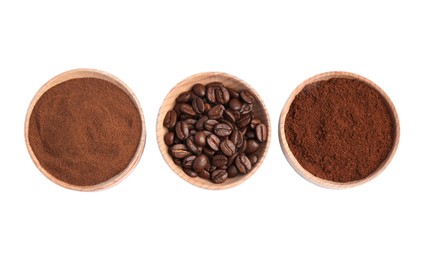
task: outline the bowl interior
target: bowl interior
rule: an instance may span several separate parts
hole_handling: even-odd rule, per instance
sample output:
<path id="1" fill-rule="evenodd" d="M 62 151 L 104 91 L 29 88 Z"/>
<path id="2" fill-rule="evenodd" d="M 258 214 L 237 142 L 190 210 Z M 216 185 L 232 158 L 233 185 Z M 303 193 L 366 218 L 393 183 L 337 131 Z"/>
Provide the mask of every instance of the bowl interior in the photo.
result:
<path id="1" fill-rule="evenodd" d="M 368 79 L 356 74 L 348 72 L 328 72 L 316 75 L 302 82 L 291 94 L 284 106 L 282 110 L 279 122 L 279 138 L 282 150 L 289 163 L 300 176 L 314 184 L 326 188 L 337 189 L 353 187 L 369 181 L 379 175 L 386 167 L 392 159 L 397 149 L 400 135 L 400 129 L 398 116 L 395 108 L 389 97 L 386 94 L 378 85 Z M 304 87 L 314 82 L 331 79 L 332 78 L 341 78 L 356 79 L 364 82 L 377 91 L 383 98 L 387 105 L 394 127 L 394 133 L 393 131 L 394 141 L 392 147 L 388 155 L 375 172 L 363 179 L 355 181 L 342 183 L 322 179 L 315 176 L 303 168 L 295 157 L 290 149 L 286 138 L 284 126 L 286 117 L 292 102 L 298 93 L 302 91 Z"/>
<path id="2" fill-rule="evenodd" d="M 185 79 L 172 88 L 164 100 L 159 112 L 157 120 L 157 141 L 162 155 L 169 166 L 175 173 L 188 182 L 196 186 L 207 189 L 226 189 L 237 185 L 244 181 L 253 175 L 260 166 L 263 161 L 269 147 L 271 132 L 269 115 L 263 102 L 256 91 L 243 81 L 231 75 L 225 73 L 211 72 L 207 72 L 194 75 Z M 233 178 L 229 178 L 223 183 L 219 184 L 215 184 L 199 177 L 193 178 L 186 175 L 179 165 L 174 164 L 172 157 L 168 154 L 168 147 L 164 141 L 164 136 L 168 131 L 163 125 L 163 120 L 166 113 L 174 107 L 175 103 L 175 99 L 183 92 L 190 90 L 193 85 L 197 83 L 205 84 L 216 81 L 223 83 L 225 87 L 234 89 L 238 91 L 243 90 L 249 90 L 255 97 L 256 101 L 252 110 L 255 116 L 268 126 L 268 136 L 264 146 L 263 144 L 258 151 L 258 161 L 247 175 L 239 175 Z"/>
<path id="3" fill-rule="evenodd" d="M 143 112 L 139 103 L 135 95 L 126 85 L 126 84 L 114 76 L 102 71 L 91 69 L 77 69 L 62 73 L 53 78 L 41 87 L 31 102 L 27 112 L 25 124 L 25 139 L 28 151 L 37 168 L 51 181 L 63 187 L 74 190 L 83 191 L 90 191 L 103 190 L 111 187 L 117 184 L 127 177 L 138 163 L 143 152 L 144 146 L 145 146 L 146 132 Z M 45 92 L 59 84 L 68 80 L 78 78 L 90 78 L 95 78 L 102 79 L 110 82 L 124 91 L 136 106 L 139 113 L 142 127 L 139 144 L 133 157 L 125 169 L 107 181 L 95 185 L 87 186 L 79 186 L 67 183 L 54 177 L 45 169 L 41 165 L 34 153 L 31 147 L 28 136 L 30 117 L 36 103 Z"/>

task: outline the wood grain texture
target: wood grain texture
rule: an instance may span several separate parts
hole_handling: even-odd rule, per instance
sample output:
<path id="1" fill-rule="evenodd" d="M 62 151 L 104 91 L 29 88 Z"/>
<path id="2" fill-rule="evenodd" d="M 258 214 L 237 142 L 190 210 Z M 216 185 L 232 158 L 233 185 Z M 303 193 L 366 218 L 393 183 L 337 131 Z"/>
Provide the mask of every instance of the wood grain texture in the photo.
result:
<path id="1" fill-rule="evenodd" d="M 65 188 L 80 191 L 97 191 L 106 189 L 112 187 L 120 182 L 128 176 L 136 166 L 140 159 L 144 149 L 146 138 L 146 129 L 144 117 L 142 109 L 136 97 L 129 87 L 127 87 L 126 84 L 111 74 L 102 71 L 91 69 L 75 69 L 60 74 L 53 78 L 41 87 L 32 100 L 28 109 L 25 122 L 25 140 L 27 148 L 32 160 L 40 171 L 51 181 Z M 35 105 L 39 99 L 46 91 L 60 83 L 71 79 L 80 78 L 86 78 L 88 77 L 102 79 L 112 83 L 123 90 L 135 104 L 139 112 L 142 125 L 140 141 L 135 153 L 132 159 L 126 168 L 120 173 L 105 182 L 90 186 L 78 186 L 67 183 L 60 180 L 51 175 L 47 170 L 43 168 L 34 153 L 29 142 L 28 136 L 29 122 L 30 117 Z"/>
<path id="2" fill-rule="evenodd" d="M 341 72 L 338 71 L 334 72 L 328 72 L 316 75 L 302 82 L 290 95 L 282 110 L 279 121 L 279 138 L 281 147 L 284 154 L 290 164 L 299 175 L 312 183 L 322 187 L 333 189 L 339 189 L 348 188 L 360 185 L 371 180 L 380 174 L 388 165 L 394 156 L 397 149 L 400 137 L 400 125 L 396 109 L 390 99 L 380 87 L 368 79 L 356 74 L 348 72 Z M 381 164 L 377 170 L 366 178 L 361 180 L 351 182 L 343 183 L 334 182 L 322 179 L 315 176 L 303 168 L 299 163 L 291 151 L 287 142 L 284 129 L 286 116 L 295 97 L 305 86 L 317 81 L 327 80 L 332 78 L 341 78 L 356 79 L 365 82 L 379 92 L 386 102 L 390 110 L 390 113 L 395 126 L 394 135 L 395 136 L 393 145 L 386 159 Z"/>
<path id="3" fill-rule="evenodd" d="M 251 177 L 261 165 L 268 151 L 271 139 L 271 134 L 270 119 L 265 105 L 256 91 L 245 82 L 229 74 L 217 72 L 207 72 L 191 76 L 185 79 L 172 88 L 165 98 L 160 108 L 157 119 L 157 127 L 156 131 L 157 137 L 157 142 L 161 153 L 164 159 L 171 169 L 179 176 L 186 181 L 198 187 L 213 190 L 218 190 L 225 189 L 236 186 Z M 203 179 L 199 177 L 193 178 L 187 176 L 179 166 L 175 165 L 171 157 L 168 152 L 168 147 L 164 141 L 164 136 L 168 131 L 163 125 L 163 120 L 166 113 L 173 108 L 177 96 L 183 92 L 190 90 L 195 83 L 207 84 L 214 81 L 218 81 L 224 84 L 226 87 L 234 89 L 238 91 L 245 90 L 249 90 L 255 96 L 256 100 L 253 110 L 255 117 L 261 119 L 268 127 L 268 135 L 266 143 L 259 149 L 258 153 L 259 159 L 257 163 L 247 175 L 240 175 L 234 178 L 230 178 L 221 184 L 215 184 L 208 180 Z"/>

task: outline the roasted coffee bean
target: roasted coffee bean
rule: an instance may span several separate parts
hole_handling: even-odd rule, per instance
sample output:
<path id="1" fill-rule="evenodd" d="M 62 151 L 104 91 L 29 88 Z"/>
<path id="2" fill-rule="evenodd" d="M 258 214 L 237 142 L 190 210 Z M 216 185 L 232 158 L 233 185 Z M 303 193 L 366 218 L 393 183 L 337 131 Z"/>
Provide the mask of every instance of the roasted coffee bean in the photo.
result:
<path id="1" fill-rule="evenodd" d="M 189 129 L 187 123 L 184 121 L 179 121 L 178 123 L 177 121 L 175 128 L 175 132 L 177 136 L 177 138 L 181 140 L 185 140 L 189 135 Z"/>
<path id="2" fill-rule="evenodd" d="M 258 160 L 258 156 L 255 154 L 249 154 L 251 155 L 247 155 L 247 156 L 251 163 L 251 165 L 255 165 L 256 164 Z"/>
<path id="3" fill-rule="evenodd" d="M 204 148 L 203 146 L 203 151 L 205 155 L 207 155 L 209 157 L 213 157 L 215 153 L 216 152 L 212 149 L 206 146 Z"/>
<path id="4" fill-rule="evenodd" d="M 222 183 L 228 178 L 228 174 L 226 170 L 219 169 L 214 171 L 211 174 L 211 180 L 212 182 L 217 184 Z"/>
<path id="5" fill-rule="evenodd" d="M 211 119 L 218 119 L 222 117 L 224 112 L 225 108 L 223 105 L 219 104 L 211 108 L 208 112 L 208 117 Z"/>
<path id="6" fill-rule="evenodd" d="M 236 115 L 238 114 L 234 113 L 237 111 L 233 111 L 226 109 L 223 113 L 223 117 L 229 121 L 229 122 L 234 123 L 237 121 L 238 117 Z"/>
<path id="7" fill-rule="evenodd" d="M 255 128 L 257 125 L 262 123 L 260 119 L 254 118 L 253 118 L 250 123 L 250 125 L 251 129 L 255 129 Z"/>
<path id="8" fill-rule="evenodd" d="M 229 124 L 223 123 L 218 123 L 220 124 L 216 124 L 214 128 L 214 132 L 217 136 L 221 137 L 225 137 L 230 135 L 232 132 L 232 128 Z"/>
<path id="9" fill-rule="evenodd" d="M 224 155 L 220 155 L 222 154 L 218 155 L 215 155 L 212 159 L 212 164 L 218 167 L 226 166 L 227 168 L 227 165 L 228 157 Z"/>
<path id="10" fill-rule="evenodd" d="M 220 143 L 220 149 L 225 155 L 229 156 L 233 155 L 236 151 L 236 148 L 232 141 L 231 141 L 228 139 L 224 140 Z"/>
<path id="11" fill-rule="evenodd" d="M 199 118 L 195 125 L 195 129 L 199 131 L 204 130 L 204 123 L 208 120 L 209 120 L 208 116 L 201 116 L 203 117 Z"/>
<path id="12" fill-rule="evenodd" d="M 198 173 L 199 178 L 200 177 L 204 179 L 210 179 L 210 172 L 206 170 L 204 170 Z"/>
<path id="13" fill-rule="evenodd" d="M 188 150 L 197 155 L 200 155 L 202 152 L 202 147 L 197 146 L 194 141 L 194 137 L 192 136 L 190 136 L 190 137 L 186 139 L 186 145 L 188 149 Z"/>
<path id="14" fill-rule="evenodd" d="M 255 131 L 256 135 L 258 141 L 263 142 L 265 142 L 267 138 L 267 128 L 265 124 L 261 123 L 255 127 Z"/>
<path id="15" fill-rule="evenodd" d="M 182 165 L 182 160 L 180 159 L 174 158 L 173 161 L 175 164 L 181 167 Z"/>
<path id="16" fill-rule="evenodd" d="M 244 151 L 244 152 L 248 154 L 256 152 L 259 149 L 260 143 L 253 139 L 247 139 L 246 142 L 246 147 Z"/>
<path id="17" fill-rule="evenodd" d="M 207 119 L 209 120 L 205 121 L 204 125 L 204 129 L 208 131 L 213 131 L 213 130 L 215 126 L 215 125 L 219 123 L 217 120 L 211 119 Z"/>
<path id="18" fill-rule="evenodd" d="M 247 114 L 242 115 L 240 119 L 236 123 L 239 128 L 247 127 L 246 126 L 250 123 L 252 118 L 252 114 L 249 113 Z"/>
<path id="19" fill-rule="evenodd" d="M 232 156 L 228 157 L 227 166 L 228 167 L 230 167 L 233 163 L 234 165 L 234 161 L 239 154 L 240 153 L 234 153 Z"/>
<path id="20" fill-rule="evenodd" d="M 181 103 L 185 103 L 190 101 L 192 97 L 191 93 L 190 91 L 186 91 L 188 92 L 181 93 L 176 99 L 177 102 Z"/>
<path id="21" fill-rule="evenodd" d="M 192 118 L 189 118 L 184 120 L 188 125 L 190 125 L 194 126 L 196 124 L 197 120 Z"/>
<path id="22" fill-rule="evenodd" d="M 231 165 L 227 170 L 228 174 L 228 178 L 232 178 L 236 177 L 239 173 L 235 165 Z"/>
<path id="23" fill-rule="evenodd" d="M 204 112 L 209 113 L 207 112 L 211 109 L 211 105 L 209 103 L 205 103 L 204 106 Z"/>
<path id="24" fill-rule="evenodd" d="M 251 112 L 253 107 L 253 104 L 250 104 L 244 103 L 239 111 L 241 115 L 243 115 Z"/>
<path id="25" fill-rule="evenodd" d="M 245 136 L 249 139 L 250 137 L 251 139 L 256 137 L 255 132 L 253 131 L 247 131 Z"/>
<path id="26" fill-rule="evenodd" d="M 171 110 L 167 112 L 164 118 L 163 125 L 169 129 L 171 129 L 175 126 L 177 119 L 177 114 L 175 110 Z"/>
<path id="27" fill-rule="evenodd" d="M 216 99 L 215 92 L 216 87 L 212 86 L 210 86 L 211 83 L 206 85 L 206 97 L 209 102 L 213 104 L 216 103 Z"/>
<path id="28" fill-rule="evenodd" d="M 206 93 L 206 87 L 202 84 L 198 84 L 200 83 L 196 84 L 192 87 L 192 92 L 196 95 L 200 97 L 204 97 Z"/>
<path id="29" fill-rule="evenodd" d="M 198 174 L 194 171 L 190 169 L 184 168 L 183 170 L 186 174 L 187 175 L 190 177 L 194 178 L 198 176 Z"/>
<path id="30" fill-rule="evenodd" d="M 244 138 L 241 146 L 241 147 L 238 148 L 238 152 L 240 153 L 244 153 L 246 149 L 247 144 L 247 140 L 245 139 Z"/>
<path id="31" fill-rule="evenodd" d="M 202 171 L 208 167 L 209 163 L 208 157 L 205 155 L 203 154 L 198 156 L 194 159 L 192 167 L 194 171 L 198 173 L 198 174 L 202 172 Z"/>
<path id="32" fill-rule="evenodd" d="M 232 98 L 231 100 L 230 98 L 229 105 L 230 109 L 234 110 L 235 111 L 239 111 L 241 109 L 242 105 L 242 104 L 238 98 Z"/>
<path id="33" fill-rule="evenodd" d="M 185 157 L 182 161 L 182 167 L 190 169 L 192 168 L 194 160 L 196 159 L 196 156 L 194 155 L 190 155 L 192 156 Z"/>
<path id="34" fill-rule="evenodd" d="M 233 131 L 230 137 L 230 140 L 234 143 L 237 148 L 240 148 L 242 145 L 243 141 L 243 137 L 241 133 L 237 130 Z"/>
<path id="35" fill-rule="evenodd" d="M 231 98 L 239 98 L 240 95 L 239 94 L 236 90 L 229 88 L 228 87 L 228 91 Z"/>
<path id="36" fill-rule="evenodd" d="M 173 106 L 173 110 L 176 112 L 177 118 L 178 119 L 181 115 L 180 108 L 182 104 L 183 103 L 176 103 L 174 107 Z"/>
<path id="37" fill-rule="evenodd" d="M 247 126 L 243 127 L 240 127 L 238 128 L 240 132 L 242 135 L 243 136 L 245 136 L 247 132 L 248 128 Z"/>
<path id="38" fill-rule="evenodd" d="M 247 174 L 251 169 L 251 163 L 249 159 L 245 155 L 241 154 L 235 160 L 235 165 L 237 169 L 240 174 Z"/>
<path id="39" fill-rule="evenodd" d="M 212 172 L 216 170 L 217 168 L 217 166 L 216 166 L 211 163 L 210 162 L 208 169 L 207 170 L 208 172 Z"/>
<path id="40" fill-rule="evenodd" d="M 196 116 L 197 113 L 193 110 L 192 106 L 191 106 L 188 104 L 185 103 L 180 106 L 180 112 L 183 114 L 191 116 Z"/>
<path id="41" fill-rule="evenodd" d="M 217 135 L 213 134 L 212 134 L 208 136 L 206 140 L 208 145 L 212 150 L 217 151 L 220 149 L 220 139 Z"/>
<path id="42" fill-rule="evenodd" d="M 164 141 L 168 147 L 169 146 L 170 146 L 174 144 L 175 138 L 175 133 L 173 132 L 168 132 L 164 137 Z"/>
<path id="43" fill-rule="evenodd" d="M 198 146 L 203 147 L 206 145 L 206 135 L 204 131 L 200 131 L 195 134 L 194 139 L 195 142 Z"/>
<path id="44" fill-rule="evenodd" d="M 200 114 L 204 112 L 205 106 L 204 108 L 204 103 L 202 99 L 202 98 L 199 97 L 195 97 L 192 102 L 192 107 L 194 111 L 198 114 Z"/>
<path id="45" fill-rule="evenodd" d="M 206 88 L 213 87 L 213 88 L 224 87 L 224 86 L 221 82 L 215 81 L 216 82 L 211 82 L 207 84 L 206 83 Z"/>
<path id="46" fill-rule="evenodd" d="M 173 157 L 178 159 L 182 159 L 186 157 L 191 155 L 192 153 L 190 152 L 185 144 L 174 144 L 170 149 L 170 153 Z"/>
<path id="47" fill-rule="evenodd" d="M 228 91 L 224 86 L 220 86 L 215 89 L 215 97 L 217 102 L 222 104 L 224 105 L 228 103 L 230 99 L 230 96 Z"/>
<path id="48" fill-rule="evenodd" d="M 255 99 L 253 95 L 247 90 L 243 90 L 240 94 L 240 98 L 247 103 L 250 104 L 254 103 Z"/>

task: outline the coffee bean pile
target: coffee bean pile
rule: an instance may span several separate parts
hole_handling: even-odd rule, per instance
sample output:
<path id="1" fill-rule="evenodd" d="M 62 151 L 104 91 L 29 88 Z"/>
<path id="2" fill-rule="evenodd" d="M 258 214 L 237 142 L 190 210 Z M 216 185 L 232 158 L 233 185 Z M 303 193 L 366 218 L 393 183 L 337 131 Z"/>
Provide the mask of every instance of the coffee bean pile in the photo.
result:
<path id="1" fill-rule="evenodd" d="M 268 131 L 267 126 L 259 119 L 255 118 L 252 109 L 257 101 L 250 91 L 245 90 L 238 92 L 225 86 L 219 82 L 212 82 L 205 85 L 196 83 L 190 90 L 179 95 L 176 99 L 176 103 L 172 109 L 166 113 L 163 124 L 170 131 L 163 137 L 169 148 L 169 153 L 173 158 L 175 164 L 182 167 L 183 171 L 190 177 L 199 177 L 210 180 L 214 183 L 223 183 L 228 178 L 248 174 L 259 158 L 257 152 L 262 144 L 266 142 Z"/>

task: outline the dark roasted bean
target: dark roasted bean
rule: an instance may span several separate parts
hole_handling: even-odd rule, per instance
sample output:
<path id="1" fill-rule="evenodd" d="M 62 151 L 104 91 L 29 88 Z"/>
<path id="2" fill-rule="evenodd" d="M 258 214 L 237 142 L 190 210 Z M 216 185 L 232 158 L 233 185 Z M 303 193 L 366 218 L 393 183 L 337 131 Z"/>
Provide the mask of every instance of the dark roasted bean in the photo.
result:
<path id="1" fill-rule="evenodd" d="M 173 157 L 178 159 L 182 159 L 186 157 L 191 155 L 192 154 L 187 148 L 185 144 L 174 144 L 170 149 L 170 153 Z"/>
<path id="2" fill-rule="evenodd" d="M 255 129 L 255 128 L 257 125 L 262 123 L 260 119 L 254 118 L 253 120 L 252 118 L 250 125 L 251 129 Z"/>
<path id="3" fill-rule="evenodd" d="M 229 156 L 233 155 L 236 151 L 236 148 L 232 141 L 231 141 L 228 139 L 224 140 L 220 143 L 220 149 L 225 155 Z"/>
<path id="4" fill-rule="evenodd" d="M 202 172 L 203 171 L 208 167 L 209 163 L 208 157 L 205 155 L 203 154 L 198 156 L 194 159 L 192 167 L 194 171 L 198 173 L 198 174 Z"/>
<path id="5" fill-rule="evenodd" d="M 198 173 L 199 178 L 200 177 L 204 179 L 210 179 L 210 172 L 206 170 L 204 170 Z"/>
<path id="6" fill-rule="evenodd" d="M 220 139 L 217 135 L 213 134 L 212 134 L 208 136 L 206 140 L 208 145 L 212 150 L 217 151 L 220 149 Z"/>
<path id="7" fill-rule="evenodd" d="M 234 153 L 232 156 L 228 157 L 227 166 L 230 167 L 233 163 L 234 165 L 234 161 L 239 154 L 240 153 Z"/>
<path id="8" fill-rule="evenodd" d="M 239 111 L 241 115 L 243 115 L 251 112 L 253 107 L 253 105 L 251 104 L 244 103 Z"/>
<path id="9" fill-rule="evenodd" d="M 211 108 L 208 112 L 208 117 L 211 119 L 218 119 L 222 117 L 224 112 L 225 108 L 223 105 L 219 104 Z"/>
<path id="10" fill-rule="evenodd" d="M 236 90 L 229 88 L 228 87 L 228 91 L 231 98 L 239 98 L 239 94 Z"/>
<path id="11" fill-rule="evenodd" d="M 247 103 L 250 104 L 254 103 L 255 100 L 253 95 L 247 90 L 245 90 L 240 93 L 240 98 Z"/>
<path id="12" fill-rule="evenodd" d="M 173 132 L 168 132 L 164 137 L 164 141 L 168 147 L 169 146 L 170 146 L 174 144 L 175 138 L 175 133 Z"/>
<path id="13" fill-rule="evenodd" d="M 192 102 L 192 107 L 194 111 L 198 114 L 200 114 L 204 112 L 205 106 L 204 108 L 204 103 L 202 99 L 202 98 L 199 97 L 195 97 Z"/>
<path id="14" fill-rule="evenodd" d="M 184 168 L 183 171 L 190 177 L 194 178 L 198 176 L 198 174 L 194 171 L 190 169 Z"/>
<path id="15" fill-rule="evenodd" d="M 206 146 L 203 148 L 203 150 L 204 154 L 208 156 L 209 157 L 210 157 L 214 156 L 215 152 L 214 150 Z"/>
<path id="16" fill-rule="evenodd" d="M 209 84 L 207 84 L 206 89 L 206 97 L 209 102 L 213 104 L 216 103 L 216 99 L 215 92 L 216 87 L 212 86 L 209 86 Z"/>
<path id="17" fill-rule="evenodd" d="M 259 149 L 260 143 L 253 139 L 247 139 L 246 142 L 246 147 L 244 151 L 245 153 L 250 154 L 255 152 Z"/>
<path id="18" fill-rule="evenodd" d="M 237 126 L 240 128 L 246 127 L 250 123 L 252 118 L 252 114 L 249 113 L 247 114 L 242 115 L 240 119 L 237 122 Z"/>
<path id="19" fill-rule="evenodd" d="M 186 157 L 182 160 L 182 167 L 186 168 L 191 169 L 194 161 L 196 158 L 195 154 L 190 156 Z"/>
<path id="20" fill-rule="evenodd" d="M 200 131 L 203 130 L 204 130 L 204 123 L 208 120 L 209 120 L 208 116 L 201 116 L 203 117 L 199 118 L 195 125 L 196 130 Z"/>
<path id="21" fill-rule="evenodd" d="M 197 155 L 200 155 L 202 152 L 202 147 L 197 146 L 194 141 L 194 137 L 192 136 L 190 136 L 190 137 L 186 139 L 186 145 L 188 149 L 188 150 Z"/>
<path id="22" fill-rule="evenodd" d="M 255 131 L 256 135 L 258 141 L 263 142 L 265 142 L 267 139 L 267 129 L 266 125 L 261 123 L 255 127 Z"/>
<path id="23" fill-rule="evenodd" d="M 225 137 L 230 135 L 232 132 L 232 128 L 229 124 L 223 123 L 218 123 L 220 124 L 216 124 L 214 128 L 214 132 L 217 136 L 221 137 Z"/>
<path id="24" fill-rule="evenodd" d="M 217 102 L 222 104 L 224 105 L 228 103 L 230 98 L 230 96 L 228 90 L 223 86 L 219 87 L 218 86 L 215 90 L 215 97 Z"/>
<path id="25" fill-rule="evenodd" d="M 228 178 L 232 178 L 236 177 L 239 173 L 235 165 L 231 165 L 227 170 L 228 174 Z"/>
<path id="26" fill-rule="evenodd" d="M 239 173 L 243 174 L 247 174 L 251 169 L 251 163 L 249 159 L 244 155 L 242 154 L 243 155 L 239 155 L 235 160 L 235 165 Z"/>
<path id="27" fill-rule="evenodd" d="M 218 155 L 215 155 L 212 159 L 212 164 L 213 164 L 218 167 L 225 166 L 227 166 L 228 157 L 224 155 L 220 155 L 222 154 Z"/>
<path id="28" fill-rule="evenodd" d="M 251 155 L 247 155 L 247 156 L 250 161 L 252 166 L 256 164 L 258 161 L 258 156 L 255 154 L 249 154 Z"/>
<path id="29" fill-rule="evenodd" d="M 185 140 L 189 135 L 189 129 L 187 123 L 183 121 L 178 121 L 180 122 L 177 122 L 175 127 L 175 131 L 177 138 L 181 140 Z"/>
<path id="30" fill-rule="evenodd" d="M 177 114 L 175 110 L 171 110 L 167 112 L 164 118 L 163 125 L 168 128 L 171 129 L 175 126 L 177 119 Z"/>
<path id="31" fill-rule="evenodd" d="M 204 97 L 206 93 L 206 87 L 202 84 L 198 84 L 200 83 L 196 84 L 192 87 L 192 92 L 196 95 L 200 97 Z"/>
<path id="32" fill-rule="evenodd" d="M 216 184 L 222 183 L 228 178 L 228 174 L 226 170 L 219 169 L 214 171 L 211 174 L 211 181 L 214 183 L 218 183 Z"/>
<path id="33" fill-rule="evenodd" d="M 234 98 L 230 99 L 229 103 L 229 107 L 233 110 L 235 111 L 239 111 L 241 108 L 242 104 L 238 98 Z"/>
<path id="34" fill-rule="evenodd" d="M 219 123 L 217 120 L 211 119 L 209 119 L 205 121 L 204 125 L 204 129 L 208 131 L 213 131 L 213 130 L 215 126 L 215 125 Z"/>
<path id="35" fill-rule="evenodd" d="M 237 130 L 233 131 L 230 137 L 230 140 L 234 143 L 237 148 L 240 148 L 242 145 L 243 141 L 243 137 L 241 133 Z"/>
<path id="36" fill-rule="evenodd" d="M 223 113 L 223 117 L 232 123 L 235 123 L 237 120 L 238 119 L 235 112 L 237 111 L 233 111 L 226 109 Z"/>
<path id="37" fill-rule="evenodd" d="M 185 103 L 190 101 L 192 96 L 190 92 L 191 91 L 186 91 L 188 92 L 181 93 L 176 99 L 177 102 L 181 103 Z"/>
<path id="38" fill-rule="evenodd" d="M 191 116 L 196 116 L 197 113 L 194 111 L 191 105 L 185 103 L 180 106 L 180 112 L 183 114 Z"/>
<path id="39" fill-rule="evenodd" d="M 204 131 L 200 131 L 196 133 L 194 137 L 194 140 L 197 145 L 203 147 L 206 145 L 206 135 Z"/>
<path id="40" fill-rule="evenodd" d="M 181 166 L 182 166 L 182 160 L 177 158 L 174 158 L 173 161 L 176 165 Z"/>

